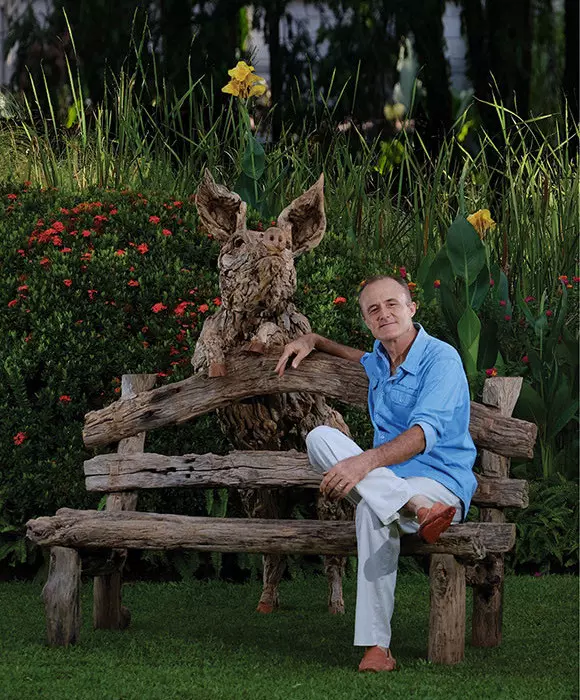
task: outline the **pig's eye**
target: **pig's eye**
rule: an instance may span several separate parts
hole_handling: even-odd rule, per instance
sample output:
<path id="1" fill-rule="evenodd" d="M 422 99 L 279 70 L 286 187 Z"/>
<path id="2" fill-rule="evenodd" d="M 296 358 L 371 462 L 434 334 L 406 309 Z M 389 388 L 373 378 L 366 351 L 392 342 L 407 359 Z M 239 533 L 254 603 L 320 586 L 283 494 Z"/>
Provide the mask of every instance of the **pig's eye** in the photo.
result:
<path id="1" fill-rule="evenodd" d="M 244 241 L 242 237 L 236 237 L 233 241 L 233 247 L 235 248 L 239 248 L 243 245 Z"/>

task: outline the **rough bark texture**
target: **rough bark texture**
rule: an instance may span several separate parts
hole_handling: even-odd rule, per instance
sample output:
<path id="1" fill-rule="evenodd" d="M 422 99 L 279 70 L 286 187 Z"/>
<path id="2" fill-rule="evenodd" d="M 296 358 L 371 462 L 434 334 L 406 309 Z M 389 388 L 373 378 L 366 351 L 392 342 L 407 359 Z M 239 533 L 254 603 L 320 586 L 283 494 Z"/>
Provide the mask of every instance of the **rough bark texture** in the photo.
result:
<path id="1" fill-rule="evenodd" d="M 485 574 L 485 580 L 475 586 L 473 591 L 474 597 L 472 628 L 472 645 L 479 647 L 494 647 L 500 645 L 502 638 L 504 567 L 504 554 L 489 554 L 479 565 Z"/>
<path id="2" fill-rule="evenodd" d="M 216 313 L 205 321 L 192 360 L 195 372 L 213 378 L 227 374 L 226 357 L 234 351 L 245 349 L 258 354 L 273 350 L 280 354 L 285 344 L 311 330 L 308 320 L 298 312 L 292 301 L 296 286 L 295 256 L 318 245 L 324 234 L 326 223 L 324 208 L 323 178 L 283 210 L 274 224 L 264 231 L 253 231 L 246 228 L 245 205 L 238 195 L 215 183 L 207 170 L 197 194 L 197 205 L 202 223 L 221 243 L 218 262 L 222 305 Z M 255 390 L 252 397 L 219 410 L 218 415 L 223 431 L 234 447 L 243 449 L 272 450 L 303 448 L 306 435 L 313 428 L 324 423 L 348 434 L 348 429 L 339 413 L 328 406 L 322 396 L 302 392 L 261 396 Z M 277 492 L 259 488 L 240 491 L 246 514 L 258 518 L 284 518 L 290 515 L 293 503 L 292 491 Z M 278 584 L 284 572 L 285 561 L 279 554 L 272 554 L 264 557 L 264 590 L 258 606 L 259 612 L 271 612 L 278 604 Z M 344 612 L 341 581 L 344 562 L 336 559 L 325 563 L 331 594 L 330 612 Z M 345 518 L 346 506 L 318 500 L 317 511 L 320 518 L 341 519 Z"/>
<path id="3" fill-rule="evenodd" d="M 87 490 L 102 492 L 173 487 L 218 488 L 226 487 L 233 488 L 272 488 L 297 487 L 315 489 L 319 487 L 321 476 L 309 466 L 307 455 L 293 450 L 285 451 L 234 451 L 224 456 L 209 454 L 189 454 L 178 456 L 167 456 L 154 453 L 131 455 L 110 454 L 97 456 L 84 463 Z M 528 504 L 528 485 L 525 480 L 492 478 L 477 475 L 479 485 L 471 502 L 477 505 L 525 508 Z"/>
<path id="4" fill-rule="evenodd" d="M 502 554 L 490 556 L 482 565 L 488 576 L 485 584 L 473 586 L 472 645 L 486 647 L 498 646 L 501 642 L 502 636 L 504 568 L 504 559 Z M 487 379 L 484 385 L 482 398 L 485 403 L 496 407 L 503 416 L 510 418 L 520 393 L 523 379 L 519 378 L 498 378 Z M 484 450 L 481 459 L 481 471 L 488 477 L 494 477 L 498 480 L 509 479 L 510 461 L 509 457 L 496 455 Z M 506 519 L 504 511 L 497 507 L 486 507 L 480 509 L 480 521 L 488 523 L 504 523 Z"/>
<path id="5" fill-rule="evenodd" d="M 130 621 L 130 614 L 128 609 L 122 605 L 122 570 L 124 566 L 127 551 L 122 550 L 117 553 L 118 566 L 117 570 L 109 572 L 96 576 L 94 580 L 93 615 L 94 629 L 123 629 L 127 627 Z M 141 392 L 152 389 L 156 380 L 156 375 L 146 374 L 142 375 L 122 375 L 122 399 L 126 400 L 135 397 Z M 137 503 L 137 493 L 123 493 L 113 492 L 108 494 L 106 507 L 107 511 L 135 510 Z M 132 437 L 126 438 L 120 441 L 118 447 L 118 456 L 122 457 L 143 452 L 145 441 L 146 433 L 142 432 Z M 113 465 L 112 474 L 114 475 L 115 469 Z"/>
<path id="6" fill-rule="evenodd" d="M 430 625 L 428 655 L 428 659 L 434 663 L 449 664 L 455 664 L 461 662 L 464 656 L 465 632 L 466 592 L 465 568 L 451 554 L 431 556 L 430 573 Z"/>
<path id="7" fill-rule="evenodd" d="M 228 376 L 209 379 L 201 374 L 142 394 L 128 401 L 118 401 L 103 409 L 87 413 L 83 437 L 88 448 L 118 441 L 142 431 L 185 422 L 218 408 L 253 397 L 285 392 L 313 392 L 351 404 L 365 407 L 367 402 L 368 380 L 362 366 L 317 352 L 306 358 L 296 372 L 290 369 L 280 379 L 274 372 L 278 356 L 268 357 L 235 355 L 228 359 Z M 477 446 L 496 453 L 517 458 L 532 458 L 537 432 L 537 425 L 525 421 L 502 416 L 497 408 L 471 402 L 470 432 Z"/>
<path id="8" fill-rule="evenodd" d="M 38 518 L 27 523 L 27 537 L 40 546 L 73 546 L 83 549 L 190 549 L 225 552 L 319 553 L 351 554 L 356 552 L 355 525 L 351 521 L 279 520 L 227 518 L 211 518 L 136 512 L 110 512 L 59 509 L 55 516 Z M 435 544 L 430 545 L 411 535 L 402 538 L 402 554 L 423 554 L 449 552 L 463 559 L 481 559 L 489 552 L 501 553 L 511 550 L 515 541 L 515 524 L 466 523 L 451 526 Z"/>
<path id="9" fill-rule="evenodd" d="M 79 640 L 81 620 L 80 615 L 80 587 L 81 565 L 78 550 L 56 546 L 51 549 L 50 558 L 49 575 L 42 594 L 45 606 L 47 637 L 48 645 L 53 646 L 67 646 L 75 643 Z"/>

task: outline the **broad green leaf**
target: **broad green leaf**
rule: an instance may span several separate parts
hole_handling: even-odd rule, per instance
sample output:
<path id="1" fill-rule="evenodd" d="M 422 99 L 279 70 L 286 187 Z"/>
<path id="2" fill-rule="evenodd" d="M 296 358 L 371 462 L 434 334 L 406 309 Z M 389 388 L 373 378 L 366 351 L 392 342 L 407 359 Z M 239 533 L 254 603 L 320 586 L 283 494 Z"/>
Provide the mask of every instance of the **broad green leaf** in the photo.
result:
<path id="1" fill-rule="evenodd" d="M 446 246 L 442 246 L 434 257 L 425 276 L 423 284 L 424 298 L 426 302 L 432 301 L 436 294 L 435 281 L 438 279 L 441 285 L 452 285 L 454 277 L 450 262 L 447 253 Z M 456 324 L 452 326 L 454 328 Z"/>
<path id="2" fill-rule="evenodd" d="M 477 365 L 478 369 L 485 369 L 495 367 L 498 354 L 498 341 L 497 336 L 498 326 L 495 321 L 489 321 L 482 327 L 479 344 Z"/>
<path id="3" fill-rule="evenodd" d="M 545 404 L 541 397 L 528 383 L 524 382 L 515 409 L 519 418 L 533 422 L 540 427 L 545 425 L 547 412 Z"/>
<path id="4" fill-rule="evenodd" d="M 463 216 L 458 215 L 450 227 L 447 234 L 447 249 L 453 272 L 470 284 L 474 282 L 486 263 L 486 257 L 485 248 L 474 228 Z"/>
<path id="5" fill-rule="evenodd" d="M 490 274 L 486 263 L 482 269 L 474 283 L 469 287 L 470 307 L 477 311 L 481 306 L 487 295 L 490 288 L 490 282 L 489 284 Z"/>
<path id="6" fill-rule="evenodd" d="M 479 343 L 481 328 L 481 324 L 479 318 L 471 308 L 467 308 L 459 320 L 457 327 L 462 357 L 463 357 L 466 371 L 469 376 L 473 376 L 477 371 L 477 364 Z"/>
<path id="7" fill-rule="evenodd" d="M 265 153 L 261 144 L 252 136 L 250 137 L 242 159 L 242 169 L 243 173 L 253 180 L 257 180 L 263 175 L 265 167 Z"/>
<path id="8" fill-rule="evenodd" d="M 422 259 L 417 272 L 417 281 L 420 286 L 424 288 L 431 265 L 435 258 L 435 254 L 430 248 Z"/>

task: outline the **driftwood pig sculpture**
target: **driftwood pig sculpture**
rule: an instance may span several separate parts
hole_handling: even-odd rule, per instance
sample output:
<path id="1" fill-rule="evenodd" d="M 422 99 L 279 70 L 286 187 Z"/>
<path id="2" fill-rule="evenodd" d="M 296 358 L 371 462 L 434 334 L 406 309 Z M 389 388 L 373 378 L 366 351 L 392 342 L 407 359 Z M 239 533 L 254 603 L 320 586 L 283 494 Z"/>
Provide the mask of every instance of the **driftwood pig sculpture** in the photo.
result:
<path id="1" fill-rule="evenodd" d="M 307 191 L 291 203 L 279 216 L 276 223 L 263 232 L 246 229 L 246 205 L 237 194 L 216 183 L 207 170 L 197 193 L 197 206 L 203 227 L 220 242 L 219 275 L 222 305 L 214 315 L 206 319 L 196 346 L 192 362 L 195 372 L 208 372 L 210 377 L 226 375 L 226 355 L 241 349 L 259 353 L 270 351 L 311 330 L 308 319 L 298 312 L 292 301 L 296 286 L 295 257 L 319 244 L 325 232 L 326 222 L 324 209 L 323 176 Z M 218 412 L 223 430 L 236 449 L 275 450 L 304 449 L 305 436 L 312 428 L 323 424 L 335 427 L 348 434 L 348 429 L 339 413 L 326 404 L 322 397 L 301 393 L 290 393 L 243 401 Z M 267 488 L 241 491 L 242 501 L 249 517 L 280 518 L 289 517 L 292 504 L 288 497 Z M 285 568 L 284 555 L 264 555 L 263 590 L 257 609 L 263 613 L 272 612 L 278 605 L 278 586 Z M 326 557 L 325 568 L 329 583 L 329 610 L 333 613 L 343 613 L 342 579 L 344 558 Z M 344 519 L 349 516 L 342 505 L 333 504 L 319 497 L 317 504 L 318 516 L 323 519 Z"/>

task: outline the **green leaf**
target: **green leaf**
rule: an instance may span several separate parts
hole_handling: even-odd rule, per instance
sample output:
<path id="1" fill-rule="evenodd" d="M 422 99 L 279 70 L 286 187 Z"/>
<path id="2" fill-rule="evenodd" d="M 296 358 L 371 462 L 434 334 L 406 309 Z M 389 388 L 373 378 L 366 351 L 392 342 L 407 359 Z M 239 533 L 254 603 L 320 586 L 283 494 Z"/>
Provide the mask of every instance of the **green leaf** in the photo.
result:
<path id="1" fill-rule="evenodd" d="M 426 302 L 432 301 L 436 294 L 436 290 L 434 286 L 435 281 L 439 280 L 443 286 L 445 284 L 449 285 L 453 283 L 454 279 L 453 273 L 447 252 L 446 246 L 442 246 L 432 260 L 424 279 L 422 285 L 424 293 L 424 298 Z"/>
<path id="2" fill-rule="evenodd" d="M 481 328 L 481 323 L 478 317 L 471 308 L 467 308 L 460 318 L 457 326 L 461 352 L 464 362 L 466 373 L 470 376 L 476 375 L 477 370 L 477 364 L 479 343 Z"/>
<path id="3" fill-rule="evenodd" d="M 544 426 L 546 422 L 546 418 L 547 412 L 545 404 L 542 398 L 528 383 L 524 382 L 516 406 L 517 414 L 519 418 L 533 422 L 539 426 Z"/>
<path id="4" fill-rule="evenodd" d="M 497 339 L 498 324 L 494 321 L 488 321 L 482 329 L 479 343 L 477 365 L 478 369 L 485 369 L 497 366 L 496 364 L 498 353 L 498 337 Z"/>
<path id="5" fill-rule="evenodd" d="M 447 234 L 447 249 L 453 272 L 470 284 L 474 282 L 486 263 L 485 247 L 471 224 L 463 216 L 458 215 L 450 227 Z"/>
<path id="6" fill-rule="evenodd" d="M 490 274 L 486 264 L 482 269 L 474 283 L 469 288 L 470 307 L 477 311 L 481 306 L 487 295 L 490 288 L 490 282 L 489 284 Z"/>
<path id="7" fill-rule="evenodd" d="M 242 159 L 242 170 L 245 175 L 253 180 L 258 180 L 263 175 L 265 168 L 265 153 L 261 144 L 252 136 L 250 136 Z"/>
<path id="8" fill-rule="evenodd" d="M 417 272 L 417 281 L 420 286 L 424 289 L 430 269 L 430 268 L 435 258 L 435 254 L 430 248 L 422 259 Z M 431 289 L 433 286 L 431 283 Z"/>

